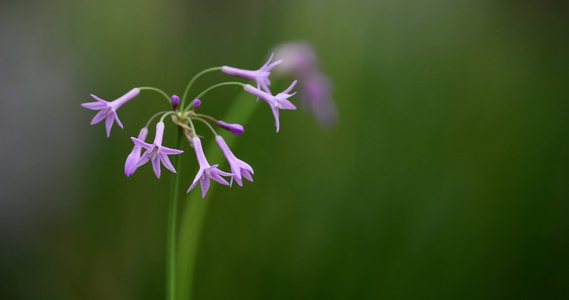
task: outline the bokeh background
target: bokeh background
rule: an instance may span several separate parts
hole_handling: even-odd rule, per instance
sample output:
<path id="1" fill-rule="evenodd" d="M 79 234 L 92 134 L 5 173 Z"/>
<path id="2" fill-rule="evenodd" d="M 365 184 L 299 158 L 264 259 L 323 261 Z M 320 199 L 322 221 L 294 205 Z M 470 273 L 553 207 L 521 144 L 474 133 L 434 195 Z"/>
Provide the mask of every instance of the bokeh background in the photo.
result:
<path id="1" fill-rule="evenodd" d="M 103 125 L 89 126 L 93 113 L 78 106 L 92 93 L 110 101 L 136 86 L 156 86 L 172 94 L 181 94 L 190 77 L 203 69 L 224 64 L 253 69 L 261 65 L 276 44 L 298 40 L 310 41 L 318 55 L 324 72 L 332 79 L 339 122 L 333 130 L 322 130 L 307 111 L 281 113 L 281 132 L 275 134 L 272 114 L 266 106 L 259 107 L 232 150 L 255 168 L 255 181 L 240 188 L 217 188 L 212 194 L 199 245 L 193 294 L 195 299 L 557 299 L 569 298 L 569 147 L 567 134 L 569 127 L 569 6 L 567 1 L 488 1 L 303 0 L 193 1 L 125 0 L 65 1 L 1 1 L 0 10 L 0 299 L 162 299 L 164 295 L 167 203 L 170 175 L 158 180 L 147 165 L 129 179 L 123 175 L 124 159 L 133 146 L 130 139 L 154 112 L 165 108 L 162 98 L 147 92 L 119 111 L 125 130 L 115 129 L 107 140 Z M 221 118 L 238 91 L 230 89 L 213 94 L 204 111 Z M 181 186 L 187 187 L 197 170 L 190 147 L 186 147 Z M 203 88 L 226 77 L 211 75 L 197 84 Z M 174 131 L 169 132 L 164 144 L 171 145 Z"/>

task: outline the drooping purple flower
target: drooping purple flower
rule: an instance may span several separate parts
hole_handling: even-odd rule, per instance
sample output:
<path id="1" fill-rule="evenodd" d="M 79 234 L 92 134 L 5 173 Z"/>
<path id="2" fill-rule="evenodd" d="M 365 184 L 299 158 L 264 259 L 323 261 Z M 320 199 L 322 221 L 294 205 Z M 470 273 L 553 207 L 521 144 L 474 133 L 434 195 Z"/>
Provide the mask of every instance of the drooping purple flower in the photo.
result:
<path id="1" fill-rule="evenodd" d="M 254 182 L 251 175 L 255 173 L 254 172 L 251 166 L 243 161 L 235 157 L 235 156 L 231 151 L 222 137 L 218 135 L 216 137 L 216 141 L 222 152 L 226 158 L 230 166 L 231 170 L 233 174 L 233 177 L 240 187 L 242 184 L 242 177 L 243 177 L 251 182 Z"/>
<path id="2" fill-rule="evenodd" d="M 244 133 L 244 129 L 242 125 L 238 124 L 233 124 L 227 123 L 223 121 L 218 121 L 216 122 L 219 127 L 229 131 L 233 134 L 236 135 L 241 135 Z"/>
<path id="3" fill-rule="evenodd" d="M 329 78 L 321 72 L 314 72 L 302 78 L 302 83 L 299 87 L 299 94 L 298 96 L 303 107 L 309 110 L 314 116 L 321 127 L 327 129 L 331 129 L 335 127 L 338 121 L 338 115 L 332 96 L 333 86 Z"/>
<path id="4" fill-rule="evenodd" d="M 296 79 L 286 90 L 274 96 L 270 92 L 266 92 L 258 89 L 250 85 L 244 85 L 244 90 L 249 93 L 260 98 L 269 104 L 272 110 L 275 120 L 276 131 L 279 132 L 279 109 L 284 110 L 296 110 L 296 107 L 287 99 L 297 93 L 288 94 L 293 89 L 297 82 Z"/>
<path id="5" fill-rule="evenodd" d="M 138 144 L 135 143 L 134 147 L 132 151 L 128 156 L 125 163 L 125 173 L 127 177 L 128 177 L 132 176 L 138 167 L 134 167 L 136 163 L 140 160 L 141 156 L 141 151 L 142 147 Z M 143 128 L 142 128 L 138 136 L 138 140 L 145 142 L 148 133 L 148 129 L 145 127 Z"/>
<path id="6" fill-rule="evenodd" d="M 169 170 L 174 173 L 176 173 L 175 169 L 171 163 L 167 155 L 175 155 L 183 153 L 183 151 L 162 146 L 163 135 L 164 131 L 164 122 L 158 122 L 156 126 L 156 131 L 155 138 L 153 144 L 149 144 L 139 139 L 132 137 L 131 138 L 135 144 L 147 149 L 140 159 L 131 167 L 130 171 L 134 172 L 135 169 L 145 164 L 150 160 L 152 163 L 153 169 L 157 177 L 160 178 L 161 173 L 160 162 Z"/>
<path id="7" fill-rule="evenodd" d="M 172 107 L 174 111 L 178 109 L 180 103 L 180 99 L 177 95 L 173 95 L 172 97 L 171 95 L 171 101 Z"/>
<path id="8" fill-rule="evenodd" d="M 210 184 L 210 179 L 212 179 L 223 185 L 229 185 L 229 183 L 224 179 L 220 176 L 232 176 L 231 173 L 224 172 L 218 169 L 218 165 L 216 164 L 212 166 L 209 164 L 204 154 L 200 139 L 196 136 L 191 139 L 191 142 L 195 151 L 197 159 L 199 166 L 199 170 L 193 182 L 189 188 L 187 192 L 189 193 L 195 186 L 199 180 L 202 192 L 202 198 L 204 198 L 208 191 Z"/>
<path id="9" fill-rule="evenodd" d="M 115 120 L 120 127 L 123 128 L 123 126 L 118 117 L 116 111 L 123 105 L 137 96 L 140 92 L 140 88 L 134 88 L 124 95 L 114 101 L 110 102 L 103 100 L 92 94 L 90 95 L 98 102 L 93 102 L 85 103 L 81 104 L 81 106 L 91 110 L 100 110 L 92 120 L 90 124 L 92 125 L 96 124 L 100 122 L 104 119 L 106 119 L 105 123 L 106 127 L 107 137 L 111 136 L 110 135 L 111 128 Z"/>
<path id="10" fill-rule="evenodd" d="M 262 89 L 268 91 L 270 84 L 271 84 L 269 78 L 271 69 L 273 68 L 282 62 L 282 60 L 279 60 L 270 64 L 273 57 L 272 53 L 269 59 L 266 64 L 262 66 L 259 70 L 247 70 L 224 66 L 221 68 L 221 72 L 225 74 L 244 78 L 255 81 L 258 89 Z"/>

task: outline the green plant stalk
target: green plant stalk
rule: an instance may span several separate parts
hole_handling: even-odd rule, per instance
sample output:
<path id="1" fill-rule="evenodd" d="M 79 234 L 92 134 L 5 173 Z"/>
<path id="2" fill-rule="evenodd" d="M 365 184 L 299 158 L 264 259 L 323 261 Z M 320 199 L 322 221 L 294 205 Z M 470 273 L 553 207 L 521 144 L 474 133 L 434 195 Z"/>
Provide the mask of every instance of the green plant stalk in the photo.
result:
<path id="1" fill-rule="evenodd" d="M 196 79 L 207 73 L 221 70 L 221 67 L 214 67 L 205 70 L 195 75 L 190 81 L 186 87 L 181 100 L 180 107 L 184 108 L 185 102 L 188 95 L 190 89 Z"/>
<path id="2" fill-rule="evenodd" d="M 190 193 L 187 197 L 187 202 L 182 212 L 181 219 L 178 249 L 178 264 L 179 268 L 177 273 L 180 284 L 177 289 L 178 299 L 192 299 L 195 275 L 196 264 L 203 223 L 205 218 L 211 197 L 216 185 L 212 185 L 205 199 L 201 199 L 201 194 L 197 192 Z M 233 123 L 238 123 L 244 126 L 252 115 L 255 109 L 259 104 L 248 94 L 242 93 L 236 100 L 224 119 L 229 120 Z M 225 161 L 220 151 L 217 151 L 215 141 L 211 140 L 206 155 L 210 161 L 215 163 Z M 236 136 L 231 135 L 224 139 L 230 148 L 235 142 Z"/>
<path id="3" fill-rule="evenodd" d="M 166 93 L 159 89 L 152 87 L 139 87 L 140 90 L 147 90 L 154 91 L 160 94 L 165 97 L 165 98 L 171 105 L 171 100 L 169 96 Z"/>
<path id="4" fill-rule="evenodd" d="M 197 96 L 194 98 L 199 99 L 200 99 L 205 95 L 210 92 L 210 91 L 220 87 L 227 86 L 231 86 L 231 85 L 243 87 L 246 85 L 240 82 L 222 82 L 224 83 L 219 83 L 209 87 L 209 88 L 206 89 Z M 189 111 L 191 102 L 187 107 L 184 108 L 184 111 Z"/>
<path id="5" fill-rule="evenodd" d="M 167 242 L 167 260 L 166 283 L 166 299 L 171 300 L 176 300 L 176 258 L 177 242 L 176 244 L 177 236 L 177 211 L 179 192 L 179 183 L 180 173 L 176 174 L 172 174 L 171 189 L 170 193 L 168 221 Z M 183 135 L 183 129 L 178 127 L 178 131 L 175 140 L 175 149 L 180 149 Z M 181 171 L 181 156 L 177 155 L 173 158 L 176 170 Z"/>

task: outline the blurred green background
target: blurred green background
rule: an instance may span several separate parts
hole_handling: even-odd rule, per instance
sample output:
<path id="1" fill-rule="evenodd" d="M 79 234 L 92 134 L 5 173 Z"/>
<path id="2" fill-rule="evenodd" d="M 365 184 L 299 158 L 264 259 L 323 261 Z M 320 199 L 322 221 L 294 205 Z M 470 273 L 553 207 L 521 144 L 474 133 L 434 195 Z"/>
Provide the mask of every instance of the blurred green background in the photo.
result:
<path id="1" fill-rule="evenodd" d="M 198 1 L 119 0 L 79 1 L 0 1 L 0 158 L 0 299 L 164 299 L 167 202 L 170 175 L 157 180 L 148 165 L 127 180 L 122 167 L 133 143 L 129 140 L 155 111 L 164 109 L 163 99 L 148 92 L 118 112 L 125 129 L 115 127 L 107 140 L 103 125 L 89 126 L 93 113 L 78 106 L 91 100 L 90 92 L 111 101 L 136 86 L 154 86 L 179 96 L 191 76 L 208 67 L 226 65 L 254 69 L 261 65 L 275 44 L 298 40 L 309 41 L 317 51 L 324 71 L 333 81 L 339 124 L 333 131 L 321 130 L 308 112 L 281 112 L 281 132 L 275 134 L 272 113 L 262 102 L 233 149 L 237 156 L 250 163 L 255 171 L 254 183 L 246 182 L 244 188 L 215 187 L 200 242 L 193 295 L 197 299 L 558 299 L 569 298 L 569 145 L 567 135 L 569 115 L 569 6 L 566 1 L 396 1 L 392 0 Z M 221 118 L 237 91 L 229 89 L 211 95 L 211 106 L 203 106 L 203 111 Z M 197 169 L 192 151 L 186 145 L 181 187 L 188 187 Z M 200 80 L 201 89 L 226 77 L 213 75 Z M 164 145 L 173 145 L 173 130 L 167 134 Z"/>

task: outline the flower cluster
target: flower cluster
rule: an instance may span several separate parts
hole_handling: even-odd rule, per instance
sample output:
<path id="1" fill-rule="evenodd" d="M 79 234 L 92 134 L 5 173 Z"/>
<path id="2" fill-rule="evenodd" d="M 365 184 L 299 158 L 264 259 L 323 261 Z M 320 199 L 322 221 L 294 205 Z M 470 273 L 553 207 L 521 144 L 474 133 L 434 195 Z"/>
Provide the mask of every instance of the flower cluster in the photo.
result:
<path id="1" fill-rule="evenodd" d="M 160 112 L 152 116 L 136 137 L 131 138 L 134 144 L 133 149 L 126 159 L 124 170 L 127 177 L 132 176 L 138 168 L 150 161 L 155 174 L 159 179 L 161 175 L 161 165 L 171 172 L 177 173 L 168 156 L 183 154 L 182 150 L 170 148 L 162 145 L 165 129 L 165 118 L 170 116 L 173 124 L 182 128 L 185 136 L 195 153 L 199 169 L 187 192 L 191 191 L 199 182 L 202 192 L 202 198 L 206 196 L 210 186 L 210 179 L 230 187 L 234 180 L 239 186 L 243 186 L 243 178 L 251 182 L 254 172 L 251 166 L 234 155 L 224 140 L 215 130 L 211 123 L 235 135 L 240 135 L 244 133 L 244 128 L 239 124 L 232 124 L 197 112 L 202 103 L 203 96 L 213 89 L 223 86 L 232 85 L 237 85 L 242 87 L 244 91 L 269 104 L 275 119 L 276 132 L 280 129 L 279 110 L 295 110 L 296 108 L 288 99 L 296 93 L 290 93 L 296 84 L 296 80 L 284 91 L 275 95 L 270 90 L 271 83 L 269 77 L 273 68 L 282 63 L 282 59 L 271 63 L 273 56 L 258 70 L 248 70 L 225 66 L 208 69 L 195 76 L 188 85 L 181 99 L 176 95 L 169 96 L 161 90 L 151 87 L 142 87 L 134 88 L 124 95 L 113 101 L 109 102 L 92 95 L 96 102 L 84 103 L 80 106 L 98 112 L 90 123 L 93 125 L 105 120 L 107 138 L 115 121 L 122 129 L 123 126 L 118 117 L 117 110 L 145 90 L 157 92 L 168 100 L 172 110 Z M 196 131 L 194 124 L 195 120 L 205 124 L 215 136 L 215 140 L 228 162 L 231 172 L 225 172 L 218 169 L 218 164 L 210 165 L 203 151 L 201 137 Z M 219 71 L 224 74 L 243 78 L 253 81 L 254 85 L 246 84 L 239 82 L 227 82 L 216 84 L 205 90 L 186 105 L 185 101 L 193 82 L 204 73 Z M 158 117 L 154 138 L 151 144 L 146 142 L 149 124 Z"/>

